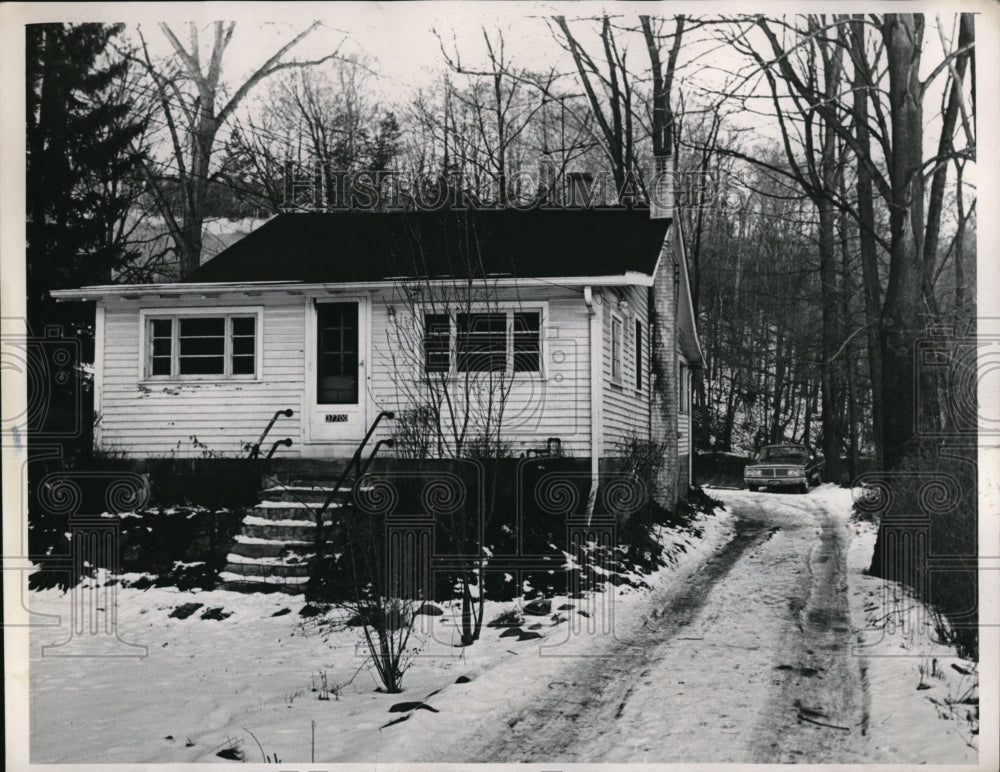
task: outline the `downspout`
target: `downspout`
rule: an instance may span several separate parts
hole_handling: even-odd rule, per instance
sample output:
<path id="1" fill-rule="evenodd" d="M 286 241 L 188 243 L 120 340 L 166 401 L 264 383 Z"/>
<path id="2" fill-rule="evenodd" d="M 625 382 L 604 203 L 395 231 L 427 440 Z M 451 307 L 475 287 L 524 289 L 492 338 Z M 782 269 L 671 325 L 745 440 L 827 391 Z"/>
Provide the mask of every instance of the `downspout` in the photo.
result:
<path id="1" fill-rule="evenodd" d="M 590 360 L 590 396 L 591 468 L 591 488 L 588 496 L 586 513 L 588 525 L 592 519 L 599 487 L 599 463 L 601 448 L 602 426 L 602 392 L 603 324 L 600 310 L 595 307 L 595 300 L 591 285 L 584 287 L 584 301 L 590 314 L 589 340 Z"/>

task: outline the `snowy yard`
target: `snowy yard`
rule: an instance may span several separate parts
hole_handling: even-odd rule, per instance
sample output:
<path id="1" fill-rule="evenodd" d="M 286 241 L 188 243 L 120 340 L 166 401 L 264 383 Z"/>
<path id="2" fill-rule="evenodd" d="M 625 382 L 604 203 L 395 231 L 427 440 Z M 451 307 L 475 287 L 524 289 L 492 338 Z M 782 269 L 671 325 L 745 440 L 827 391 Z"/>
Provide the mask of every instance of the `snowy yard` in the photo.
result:
<path id="1" fill-rule="evenodd" d="M 728 512 L 705 519 L 702 539 L 665 532 L 664 538 L 687 540 L 678 562 L 648 578 L 652 590 L 614 588 L 580 599 L 552 598 L 550 614 L 526 617 L 523 627 L 543 637 L 529 640 L 500 636 L 504 629 L 484 628 L 482 639 L 469 648 L 457 648 L 457 610 L 446 607 L 443 616 L 420 616 L 418 648 L 399 695 L 382 694 L 366 664 L 360 630 L 335 624 L 336 616 L 301 617 L 303 599 L 283 595 L 116 588 L 119 637 L 125 642 L 146 647 L 146 657 L 42 657 L 41 647 L 67 639 L 72 595 L 50 590 L 30 593 L 32 611 L 62 615 L 63 627 L 32 630 L 30 660 L 30 750 L 32 763 L 168 763 L 221 762 L 228 748 L 238 750 L 246 762 L 340 762 L 465 761 L 469 739 L 497 731 L 498 718 L 529 712 L 582 656 L 606 651 L 612 638 L 626 638 L 645 624 L 648 598 L 696 576 L 707 558 L 733 537 L 734 519 Z M 864 649 L 872 762 L 911 759 L 974 762 L 977 756 L 966 720 L 938 718 L 948 697 L 957 697 L 973 680 L 950 667 L 972 668 L 942 647 L 927 643 L 921 627 L 909 624 L 890 635 L 862 631 L 893 602 L 881 582 L 862 575 L 875 538 L 871 527 L 847 523 L 851 492 L 825 486 L 811 496 L 842 514 L 842 525 L 854 531 L 848 556 L 851 614 L 854 630 L 872 646 Z M 702 724 L 706 748 L 719 741 L 715 716 L 687 716 L 692 729 Z M 487 622 L 514 605 L 489 602 L 485 617 Z M 185 619 L 170 615 L 177 607 L 190 603 L 203 604 Z M 730 510 L 746 492 L 724 491 Z M 200 618 L 209 609 L 221 609 L 216 620 Z M 614 637 L 603 632 L 613 616 Z"/>

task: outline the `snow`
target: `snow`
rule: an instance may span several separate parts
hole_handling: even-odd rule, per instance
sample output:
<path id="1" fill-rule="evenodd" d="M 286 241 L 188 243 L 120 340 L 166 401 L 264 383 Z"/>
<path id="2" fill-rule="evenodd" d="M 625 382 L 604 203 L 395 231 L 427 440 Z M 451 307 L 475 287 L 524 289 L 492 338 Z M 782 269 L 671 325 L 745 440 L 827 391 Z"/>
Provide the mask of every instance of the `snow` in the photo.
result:
<path id="1" fill-rule="evenodd" d="M 965 694 L 978 697 L 978 678 L 955 670 L 952 664 L 969 673 L 976 672 L 976 664 L 960 658 L 953 649 L 936 641 L 933 614 L 904 587 L 866 574 L 874 549 L 877 527 L 871 523 L 851 523 L 855 534 L 848 555 L 851 612 L 853 620 L 865 622 L 856 654 L 863 658 L 871 696 L 869 718 L 873 738 L 878 738 L 879 745 L 891 754 L 905 753 L 930 763 L 944 763 L 958 759 L 968 762 L 976 761 L 978 738 L 970 733 L 974 725 L 964 718 L 972 706 L 957 704 L 953 713 L 947 705 Z M 926 725 L 937 715 L 942 717 L 938 733 L 914 733 L 912 727 Z"/>
<path id="2" fill-rule="evenodd" d="M 234 564 L 238 564 L 268 566 L 283 566 L 288 564 L 289 558 L 293 557 L 297 557 L 301 559 L 302 556 L 293 552 L 289 552 L 285 555 L 280 557 L 252 557 L 231 553 L 226 557 L 227 563 Z"/>
<path id="3" fill-rule="evenodd" d="M 272 584 L 276 585 L 293 584 L 306 584 L 308 581 L 308 577 L 287 576 L 268 576 L 246 575 L 227 571 L 223 571 L 218 574 L 220 582 L 251 582 L 257 584 Z"/>
<path id="4" fill-rule="evenodd" d="M 107 615 L 106 597 L 114 603 L 120 640 L 147 647 L 148 657 L 42 657 L 41 647 L 66 639 L 67 629 L 33 628 L 30 641 L 30 743 L 32 763 L 204 763 L 221 761 L 216 754 L 230 745 L 240 746 L 248 762 L 264 762 L 254 737 L 267 755 L 287 764 L 350 762 L 465 761 L 468 748 L 499 730 L 498 717 L 525 714 L 564 680 L 567 669 L 609 648 L 610 638 L 643 629 L 651 595 L 681 587 L 703 569 L 706 559 L 734 537 L 733 513 L 724 511 L 701 521 L 701 536 L 662 528 L 660 538 L 679 545 L 666 568 L 642 577 L 651 589 L 614 588 L 579 599 L 552 598 L 552 611 L 562 618 L 526 616 L 522 628 L 541 622 L 539 641 L 499 637 L 499 630 L 484 627 L 480 642 L 458 648 L 461 608 L 443 603 L 443 616 L 418 616 L 413 639 L 412 665 L 403 679 L 403 694 L 382 694 L 366 656 L 361 630 L 343 626 L 344 610 L 308 619 L 297 614 L 306 601 L 288 595 L 105 586 L 106 576 L 67 594 L 54 589 L 29 593 L 31 611 L 69 618 L 74 597 L 102 619 Z M 733 567 L 732 591 L 714 599 L 671 646 L 679 669 L 670 685 L 660 682 L 634 696 L 617 727 L 624 761 L 656 761 L 643 755 L 642 740 L 655 735 L 665 702 L 680 731 L 697 734 L 706 744 L 725 748 L 732 725 L 757 719 L 748 706 L 733 705 L 728 715 L 707 714 L 705 706 L 685 701 L 699 679 L 710 685 L 720 668 L 737 668 L 765 655 L 773 630 L 765 614 L 781 615 L 786 598 L 759 599 L 762 623 L 749 630 L 720 626 L 713 641 L 699 640 L 734 607 L 746 603 L 761 566 L 751 559 Z M 870 722 L 879 731 L 878 761 L 907 758 L 975 761 L 960 721 L 940 721 L 930 696 L 940 700 L 964 686 L 951 664 L 960 662 L 945 650 L 928 645 L 910 628 L 877 640 L 864 654 L 871 696 Z M 826 486 L 810 494 L 854 531 L 849 552 L 851 615 L 855 626 L 884 612 L 883 583 L 863 575 L 873 539 L 870 527 L 848 523 L 850 492 Z M 935 656 L 945 679 L 929 678 L 932 689 L 917 691 L 918 666 Z M 485 622 L 521 605 L 486 601 Z M 170 618 L 173 608 L 192 601 L 204 605 L 186 619 Z M 390 707 L 404 701 L 422 701 L 434 709 L 389 713 Z M 617 670 L 634 666 L 628 661 L 593 660 L 595 668 Z M 201 613 L 216 607 L 232 615 L 222 620 L 201 620 Z M 725 491 L 728 505 L 763 494 Z M 135 653 L 105 639 L 109 653 Z M 315 689 L 323 680 L 331 687 L 328 701 Z M 594 745 L 610 741 L 595 725 Z M 787 549 L 780 532 L 770 541 Z M 907 657 L 875 657 L 874 651 Z"/>
<path id="5" fill-rule="evenodd" d="M 322 503 L 311 503 L 295 501 L 290 502 L 265 500 L 258 503 L 255 508 L 260 509 L 303 509 L 318 510 L 322 508 Z M 331 509 L 343 506 L 336 502 L 331 502 L 327 507 Z"/>
<path id="6" fill-rule="evenodd" d="M 265 538 L 247 536 L 243 534 L 237 534 L 235 537 L 235 542 L 245 544 L 276 545 L 283 546 L 290 543 L 284 540 L 265 539 Z M 266 522 L 275 522 L 269 520 Z M 305 544 L 309 542 L 301 542 Z"/>
<path id="7" fill-rule="evenodd" d="M 284 527 L 286 526 L 303 528 L 308 527 L 312 524 L 312 521 L 305 519 L 275 519 L 260 517 L 252 515 L 247 515 L 242 522 L 245 525 L 273 526 Z M 332 521 L 324 521 L 325 525 L 331 524 Z"/>
<path id="8" fill-rule="evenodd" d="M 305 604 L 301 597 L 273 594 L 114 587 L 119 638 L 148 648 L 147 658 L 60 658 L 40 655 L 40 647 L 66 638 L 65 630 L 34 630 L 31 639 L 31 754 L 35 763 L 215 762 L 217 752 L 233 741 L 242 745 L 248 762 L 263 761 L 249 731 L 259 739 L 267 755 L 276 754 L 282 762 L 308 762 L 311 757 L 311 721 L 316 721 L 315 760 L 325 762 L 433 757 L 444 740 L 443 722 L 492 724 L 498 700 L 508 707 L 529 699 L 538 685 L 565 665 L 565 654 L 585 652 L 599 634 L 589 631 L 611 595 L 596 594 L 582 601 L 552 598 L 552 609 L 571 601 L 592 615 L 552 625 L 550 617 L 527 617 L 526 625 L 540 620 L 544 638 L 530 642 L 498 637 L 498 630 L 484 627 L 482 639 L 471 647 L 457 648 L 461 608 L 452 604 L 441 617 L 419 616 L 414 638 L 419 649 L 403 681 L 404 694 L 389 695 L 376 692 L 377 681 L 367 664 L 360 630 L 340 627 L 323 617 L 305 620 L 296 613 Z M 679 577 L 728 537 L 727 516 L 709 518 L 701 539 L 674 533 L 687 548 L 676 564 L 653 575 L 658 582 Z M 48 590 L 30 593 L 31 610 L 69 617 L 73 593 Z M 631 588 L 612 589 L 616 622 L 636 616 L 644 593 Z M 418 709 L 407 720 L 384 731 L 378 729 L 400 715 L 387 712 L 397 702 L 422 699 L 441 689 L 429 702 L 440 714 Z M 344 685 L 328 702 L 309 689 L 321 672 L 331 685 Z M 169 617 L 171 610 L 189 601 L 205 605 L 185 620 Z M 224 620 L 200 620 L 201 612 L 218 606 L 233 614 Z M 486 601 L 486 622 L 515 604 Z M 101 578 L 82 593 L 107 591 Z M 469 684 L 454 683 L 461 674 L 473 679 Z M 432 716 L 436 722 L 432 732 L 425 731 Z M 293 613 L 271 616 L 286 607 Z"/>

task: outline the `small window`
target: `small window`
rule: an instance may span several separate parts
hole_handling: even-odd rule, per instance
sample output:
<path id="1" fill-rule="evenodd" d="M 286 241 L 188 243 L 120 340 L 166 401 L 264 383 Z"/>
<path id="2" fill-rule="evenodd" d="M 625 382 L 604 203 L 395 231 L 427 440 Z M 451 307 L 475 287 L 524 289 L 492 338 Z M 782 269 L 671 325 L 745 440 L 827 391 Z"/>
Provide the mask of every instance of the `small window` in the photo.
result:
<path id="1" fill-rule="evenodd" d="M 151 362 L 149 374 L 153 376 L 170 376 L 172 367 L 173 335 L 173 320 L 167 319 L 153 319 L 150 324 Z"/>
<path id="2" fill-rule="evenodd" d="M 426 372 L 448 372 L 450 368 L 450 320 L 448 314 L 429 314 L 424 316 L 424 340 L 425 368 Z"/>
<path id="3" fill-rule="evenodd" d="M 256 317 L 238 317 L 232 319 L 232 374 L 237 375 L 253 375 L 255 371 L 256 347 Z"/>
<path id="4" fill-rule="evenodd" d="M 689 369 L 685 363 L 679 363 L 678 388 L 678 408 L 680 413 L 687 414 L 689 410 Z"/>
<path id="5" fill-rule="evenodd" d="M 611 330 L 611 377 L 613 382 L 620 383 L 622 379 L 622 336 L 623 324 L 621 319 L 617 317 L 612 317 Z"/>
<path id="6" fill-rule="evenodd" d="M 539 312 L 513 313 L 513 372 L 540 372 L 540 322 L 541 316 Z"/>
<path id="7" fill-rule="evenodd" d="M 635 363 L 636 367 L 635 376 L 635 387 L 637 391 L 641 391 L 643 387 L 643 366 L 642 347 L 643 343 L 642 332 L 642 324 L 640 320 L 636 320 L 635 325 Z"/>
<path id="8" fill-rule="evenodd" d="M 151 378 L 254 377 L 256 373 L 257 343 L 256 316 L 221 315 L 217 316 L 186 316 L 150 319 L 148 326 L 146 375 Z"/>

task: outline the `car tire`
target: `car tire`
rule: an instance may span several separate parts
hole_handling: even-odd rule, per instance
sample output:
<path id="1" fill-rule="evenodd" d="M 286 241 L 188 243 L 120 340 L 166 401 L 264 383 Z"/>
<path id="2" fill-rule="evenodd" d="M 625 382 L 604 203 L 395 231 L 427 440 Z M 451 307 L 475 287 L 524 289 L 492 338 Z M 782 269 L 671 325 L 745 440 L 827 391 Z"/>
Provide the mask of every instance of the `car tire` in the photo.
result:
<path id="1" fill-rule="evenodd" d="M 810 485 L 808 481 L 801 484 L 799 492 L 803 494 L 808 494 L 810 490 Z"/>
<path id="2" fill-rule="evenodd" d="M 749 485 L 748 483 L 747 487 L 750 492 L 757 492 L 758 490 L 758 486 L 756 485 Z"/>

